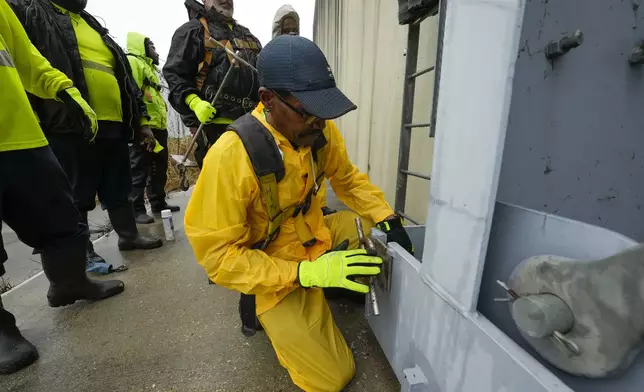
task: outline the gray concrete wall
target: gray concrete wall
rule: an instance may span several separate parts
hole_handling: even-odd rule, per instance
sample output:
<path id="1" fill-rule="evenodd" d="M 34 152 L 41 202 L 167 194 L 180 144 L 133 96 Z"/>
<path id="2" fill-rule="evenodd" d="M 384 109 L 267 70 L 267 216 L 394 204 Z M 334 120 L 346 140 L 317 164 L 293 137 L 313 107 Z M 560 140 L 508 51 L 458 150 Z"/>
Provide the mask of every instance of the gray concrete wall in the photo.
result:
<path id="1" fill-rule="evenodd" d="M 608 228 L 639 240 L 644 240 L 644 123 L 644 67 L 630 67 L 627 60 L 629 52 L 644 36 L 644 8 L 633 10 L 640 0 L 575 0 L 565 1 L 527 0 L 521 42 L 514 81 L 513 95 L 498 195 L 498 200 L 564 216 Z M 543 50 L 547 43 L 579 29 L 585 34 L 585 43 L 553 63 L 546 60 Z"/>

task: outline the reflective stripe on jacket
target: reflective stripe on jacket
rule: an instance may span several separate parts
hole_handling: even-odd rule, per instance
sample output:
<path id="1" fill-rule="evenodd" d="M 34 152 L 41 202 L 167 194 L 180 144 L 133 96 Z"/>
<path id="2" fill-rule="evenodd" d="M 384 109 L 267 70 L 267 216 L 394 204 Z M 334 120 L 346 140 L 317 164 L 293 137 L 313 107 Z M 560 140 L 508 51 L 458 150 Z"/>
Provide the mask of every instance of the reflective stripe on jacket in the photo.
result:
<path id="1" fill-rule="evenodd" d="M 25 29 L 30 39 L 40 52 L 54 67 L 67 75 L 79 90 L 86 101 L 90 102 L 83 66 L 74 30 L 70 16 L 56 8 L 51 0 L 7 0 Z M 123 122 L 126 127 L 130 139 L 139 137 L 140 117 L 148 116 L 140 92 L 132 78 L 130 66 L 123 51 L 110 36 L 108 30 L 85 10 L 78 14 L 99 34 L 115 58 L 115 75 L 118 82 L 121 97 L 123 113 Z M 32 105 L 38 116 L 44 133 L 79 133 L 84 131 L 73 127 L 65 106 L 60 102 L 30 97 Z"/>
<path id="2" fill-rule="evenodd" d="M 0 79 L 2 87 L 0 94 L 0 152 L 42 147 L 48 144 L 29 102 L 25 90 L 39 97 L 46 99 L 54 99 L 59 91 L 72 87 L 72 81 L 62 73 L 52 67 L 31 43 L 21 24 L 5 0 L 0 0 Z"/>
<path id="3" fill-rule="evenodd" d="M 127 38 L 128 59 L 132 70 L 132 74 L 135 82 L 143 94 L 143 99 L 146 105 L 147 111 L 150 118 L 142 119 L 141 125 L 149 125 L 152 129 L 167 130 L 167 107 L 162 95 L 159 82 L 158 71 L 150 58 L 146 56 L 145 42 L 146 38 L 144 35 L 134 32 L 129 32 Z"/>
<path id="4" fill-rule="evenodd" d="M 315 259 L 331 248 L 332 240 L 330 231 L 326 226 L 317 198 L 312 198 L 310 210 L 305 216 L 305 221 L 317 241 L 313 246 L 305 248 L 298 237 L 293 217 L 282 222 L 279 234 L 264 251 L 250 248 L 256 243 L 264 239 L 268 228 L 268 214 L 260 196 L 260 186 L 242 141 L 235 132 L 225 132 L 209 151 L 186 211 L 185 230 L 198 262 L 203 266 L 211 280 L 219 285 L 248 294 L 255 294 L 258 314 L 272 308 L 295 288 L 298 262 Z M 393 214 L 381 191 L 369 181 L 368 176 L 360 172 L 349 160 L 342 136 L 333 121 L 328 121 L 324 133 L 328 142 L 324 167 L 324 171 L 339 199 L 357 213 L 375 222 L 381 221 Z M 253 114 L 273 135 L 284 158 L 285 176 L 278 184 L 279 204 L 282 209 L 303 202 L 314 183 L 311 147 L 293 148 L 288 140 L 267 123 L 262 115 L 263 107 L 261 102 Z"/>
<path id="5" fill-rule="evenodd" d="M 57 5 L 55 5 L 65 13 L 70 16 L 76 37 L 88 91 L 89 103 L 96 114 L 98 120 L 103 121 L 123 122 L 123 113 L 120 89 L 115 73 L 116 60 L 98 32 L 91 27 L 80 15 L 70 12 Z"/>

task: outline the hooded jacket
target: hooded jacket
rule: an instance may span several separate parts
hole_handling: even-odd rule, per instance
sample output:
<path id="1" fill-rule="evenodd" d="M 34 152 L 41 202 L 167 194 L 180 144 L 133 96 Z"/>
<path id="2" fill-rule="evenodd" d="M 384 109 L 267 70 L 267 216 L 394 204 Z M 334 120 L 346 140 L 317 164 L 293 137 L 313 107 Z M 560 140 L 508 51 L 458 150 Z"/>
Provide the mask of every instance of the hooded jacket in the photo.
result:
<path id="1" fill-rule="evenodd" d="M 195 93 L 202 99 L 210 102 L 230 67 L 230 62 L 227 54 L 222 48 L 207 49 L 205 45 L 204 27 L 199 19 L 194 18 L 177 29 L 173 37 L 167 61 L 163 69 L 163 74 L 170 88 L 169 101 L 173 108 L 180 114 L 185 125 L 189 127 L 195 127 L 201 124 L 185 102 L 186 97 Z M 217 116 L 235 120 L 251 110 L 243 105 L 248 100 L 258 103 L 259 80 L 253 71 L 243 66 L 237 65 L 232 71 L 229 81 L 223 90 L 223 94 L 215 105 Z M 229 21 L 212 9 L 205 13 L 211 37 L 221 42 L 225 42 L 232 51 L 239 51 L 240 56 L 254 66 L 261 49 L 261 42 L 245 27 L 233 20 Z M 201 90 L 197 88 L 198 65 L 205 60 L 206 50 L 212 50 L 212 58 L 205 81 Z"/>
<path id="2" fill-rule="evenodd" d="M 68 76 L 79 90 L 84 99 L 89 102 L 89 95 L 75 33 L 70 17 L 55 7 L 50 0 L 7 0 L 26 31 L 32 43 L 51 64 Z M 83 11 L 78 14 L 95 30 L 99 33 L 115 58 L 115 76 L 119 85 L 123 114 L 123 122 L 128 132 L 128 139 L 139 138 L 140 118 L 148 116 L 140 91 L 132 79 L 130 66 L 124 52 L 109 35 L 109 31 L 87 12 Z M 75 129 L 64 105 L 60 102 L 30 95 L 31 104 L 38 116 L 43 130 L 46 135 L 54 133 L 82 133 L 83 129 Z"/>
<path id="3" fill-rule="evenodd" d="M 279 8 L 275 15 L 273 23 L 272 37 L 274 38 L 282 34 L 282 28 L 284 19 L 289 18 L 293 18 L 296 22 L 299 27 L 300 25 L 300 20 L 299 15 L 291 5 L 287 4 Z"/>
<path id="4" fill-rule="evenodd" d="M 184 4 L 188 12 L 189 20 L 194 18 L 198 18 L 204 16 L 205 16 L 206 12 L 203 4 L 195 0 L 185 0 Z"/>
<path id="5" fill-rule="evenodd" d="M 141 90 L 148 114 L 150 118 L 141 120 L 141 125 L 149 125 L 152 129 L 167 130 L 167 107 L 161 93 L 161 89 L 158 75 L 158 71 L 151 58 L 147 56 L 145 45 L 147 37 L 139 33 L 133 32 L 129 32 L 127 38 L 128 59 L 132 70 L 132 76 L 138 87 Z"/>

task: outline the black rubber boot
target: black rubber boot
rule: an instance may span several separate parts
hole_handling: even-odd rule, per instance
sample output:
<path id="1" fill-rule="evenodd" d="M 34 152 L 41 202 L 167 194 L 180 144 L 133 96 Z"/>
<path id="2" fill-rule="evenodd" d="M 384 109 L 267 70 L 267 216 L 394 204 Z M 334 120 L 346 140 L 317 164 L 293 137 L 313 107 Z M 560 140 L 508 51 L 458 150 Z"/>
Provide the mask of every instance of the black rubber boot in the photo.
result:
<path id="1" fill-rule="evenodd" d="M 75 242 L 63 247 L 48 248 L 42 252 L 41 256 L 43 270 L 49 281 L 50 285 L 47 296 L 50 307 L 56 307 L 70 305 L 79 300 L 99 301 L 118 294 L 124 291 L 124 283 L 119 280 L 90 280 L 86 274 L 86 245 L 87 237 L 82 236 Z"/>
<path id="2" fill-rule="evenodd" d="M 134 212 L 131 206 L 125 206 L 123 207 L 108 209 L 108 214 L 114 229 L 119 236 L 118 244 L 119 250 L 126 251 L 126 250 L 147 249 L 153 249 L 161 247 L 163 243 L 161 239 L 147 237 L 139 234 L 134 216 Z"/>
<path id="3" fill-rule="evenodd" d="M 87 244 L 86 255 L 86 261 L 87 265 L 94 263 L 106 263 L 105 259 L 96 253 L 94 249 L 93 244 L 91 240 L 89 240 Z"/>
<path id="4" fill-rule="evenodd" d="M 86 261 L 87 265 L 94 263 L 106 263 L 105 259 L 96 253 L 94 249 L 92 241 L 88 238 L 87 244 L 86 257 Z M 79 210 L 84 223 L 89 229 L 88 216 L 88 212 L 86 211 Z"/>
<path id="5" fill-rule="evenodd" d="M 151 224 L 155 222 L 155 219 L 147 214 L 146 212 L 135 212 L 135 220 L 137 224 Z"/>
<path id="6" fill-rule="evenodd" d="M 3 308 L 2 302 L 0 297 L 0 375 L 7 375 L 18 371 L 34 363 L 39 357 L 36 347 L 28 341 L 22 336 L 15 323 L 15 317 Z"/>
<path id="7" fill-rule="evenodd" d="M 158 206 L 154 206 L 152 207 L 152 211 L 155 213 L 162 213 L 160 212 L 167 209 L 170 210 L 172 212 L 176 212 L 180 211 L 180 207 L 179 206 L 171 205 L 165 203 L 162 205 Z"/>

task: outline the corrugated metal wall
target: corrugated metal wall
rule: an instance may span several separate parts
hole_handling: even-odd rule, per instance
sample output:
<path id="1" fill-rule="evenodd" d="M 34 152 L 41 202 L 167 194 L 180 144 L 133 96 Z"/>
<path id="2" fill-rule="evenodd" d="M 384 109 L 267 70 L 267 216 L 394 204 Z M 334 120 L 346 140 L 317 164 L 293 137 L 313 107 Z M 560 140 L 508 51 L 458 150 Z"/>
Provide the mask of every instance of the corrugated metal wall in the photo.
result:
<path id="1" fill-rule="evenodd" d="M 374 183 L 383 189 L 389 202 L 393 205 L 396 187 L 399 137 L 401 122 L 403 86 L 407 40 L 407 27 L 398 25 L 397 14 L 397 2 L 393 0 L 316 0 L 314 39 L 326 54 L 340 88 L 358 105 L 358 109 L 336 121 L 345 138 L 350 157 L 361 170 L 367 172 Z M 414 129 L 410 154 L 410 170 L 430 174 L 433 151 L 433 140 L 429 138 L 429 130 L 425 128 Z M 416 220 L 425 221 L 429 191 L 428 181 L 410 177 L 409 181 L 406 212 Z M 435 63 L 438 17 L 433 17 L 422 22 L 419 49 L 418 68 L 425 68 Z M 417 79 L 415 103 L 414 122 L 427 123 L 430 119 L 434 78 L 431 72 Z"/>

